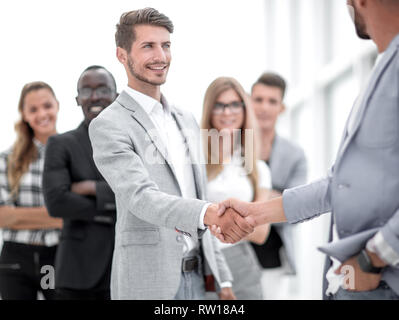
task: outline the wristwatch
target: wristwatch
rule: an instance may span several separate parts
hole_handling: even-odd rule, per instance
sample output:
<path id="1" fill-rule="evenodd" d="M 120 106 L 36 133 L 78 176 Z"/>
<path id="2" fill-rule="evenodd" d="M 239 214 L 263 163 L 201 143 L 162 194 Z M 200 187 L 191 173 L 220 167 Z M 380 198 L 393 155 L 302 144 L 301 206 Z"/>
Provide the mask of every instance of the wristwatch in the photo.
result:
<path id="1" fill-rule="evenodd" d="M 370 273 L 377 274 L 381 273 L 382 268 L 373 266 L 371 262 L 371 260 L 367 253 L 368 252 L 364 249 L 358 254 L 357 258 L 357 262 L 358 262 L 361 269 L 364 272 Z"/>

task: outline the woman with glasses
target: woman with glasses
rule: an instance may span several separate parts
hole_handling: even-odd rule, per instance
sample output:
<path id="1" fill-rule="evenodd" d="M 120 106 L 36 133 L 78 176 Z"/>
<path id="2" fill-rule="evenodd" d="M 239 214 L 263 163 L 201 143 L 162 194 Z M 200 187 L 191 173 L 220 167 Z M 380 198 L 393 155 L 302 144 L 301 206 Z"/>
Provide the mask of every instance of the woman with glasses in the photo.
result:
<path id="1" fill-rule="evenodd" d="M 220 77 L 213 81 L 207 89 L 204 100 L 202 123 L 202 129 L 208 181 L 207 188 L 207 200 L 217 203 L 232 197 L 247 201 L 262 201 L 268 199 L 271 186 L 270 170 L 264 162 L 257 160 L 257 139 L 256 120 L 250 107 L 247 95 L 241 85 L 234 78 Z M 235 244 L 227 244 L 219 242 L 220 247 L 232 272 L 234 280 L 233 285 L 233 291 L 238 299 L 262 299 L 261 270 L 257 259 L 249 241 L 259 244 L 265 243 L 269 230 L 268 224 L 259 227 L 245 239 Z"/>
<path id="2" fill-rule="evenodd" d="M 54 275 L 53 271 L 54 259 L 59 238 L 59 230 L 62 226 L 62 220 L 50 217 L 44 205 L 42 190 L 42 177 L 45 147 L 48 138 L 56 133 L 56 121 L 59 108 L 59 104 L 51 87 L 43 82 L 33 82 L 25 85 L 21 92 L 18 109 L 20 114 L 20 119 L 15 126 L 17 137 L 13 147 L 0 154 L 0 224 L 4 241 L 0 257 L 0 294 L 2 300 L 35 300 L 39 291 L 47 299 L 54 299 Z"/>

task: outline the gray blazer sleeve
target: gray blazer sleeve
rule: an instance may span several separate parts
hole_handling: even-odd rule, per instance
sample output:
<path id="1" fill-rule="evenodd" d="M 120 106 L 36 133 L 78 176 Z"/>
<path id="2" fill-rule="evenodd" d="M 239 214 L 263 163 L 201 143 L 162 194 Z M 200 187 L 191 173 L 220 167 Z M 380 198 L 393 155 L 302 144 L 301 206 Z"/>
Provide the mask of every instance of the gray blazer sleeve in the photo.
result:
<path id="1" fill-rule="evenodd" d="M 286 189 L 283 193 L 283 204 L 285 215 L 289 223 L 296 223 L 305 221 L 316 217 L 324 213 L 331 211 L 330 184 L 330 177 L 326 177 L 326 178 L 318 180 L 312 183 L 290 189 Z"/>
<path id="2" fill-rule="evenodd" d="M 193 199 L 186 199 L 161 192 L 155 182 L 150 179 L 148 172 L 140 156 L 135 152 L 133 143 L 127 133 L 122 130 L 120 124 L 116 123 L 109 119 L 103 118 L 96 118 L 91 123 L 89 127 L 89 134 L 93 149 L 93 156 L 95 163 L 99 170 L 114 192 L 116 197 L 121 205 L 132 214 L 143 220 L 152 224 L 173 229 L 178 229 L 190 233 L 196 240 L 198 236 L 198 228 L 199 218 L 202 208 L 206 202 L 201 200 Z"/>

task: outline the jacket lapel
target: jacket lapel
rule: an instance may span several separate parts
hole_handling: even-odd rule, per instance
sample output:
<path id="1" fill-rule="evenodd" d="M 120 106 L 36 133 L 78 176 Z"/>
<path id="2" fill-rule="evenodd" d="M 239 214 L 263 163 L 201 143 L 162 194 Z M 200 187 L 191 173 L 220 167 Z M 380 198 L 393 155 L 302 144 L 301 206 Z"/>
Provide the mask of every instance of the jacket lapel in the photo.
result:
<path id="1" fill-rule="evenodd" d="M 132 112 L 131 116 L 135 120 L 141 125 L 146 132 L 152 142 L 164 159 L 169 166 L 177 182 L 175 170 L 173 166 L 170 162 L 168 157 L 168 153 L 165 145 L 162 140 L 158 131 L 155 127 L 149 116 L 145 111 L 129 94 L 124 91 L 117 97 L 117 102 L 124 107 Z"/>

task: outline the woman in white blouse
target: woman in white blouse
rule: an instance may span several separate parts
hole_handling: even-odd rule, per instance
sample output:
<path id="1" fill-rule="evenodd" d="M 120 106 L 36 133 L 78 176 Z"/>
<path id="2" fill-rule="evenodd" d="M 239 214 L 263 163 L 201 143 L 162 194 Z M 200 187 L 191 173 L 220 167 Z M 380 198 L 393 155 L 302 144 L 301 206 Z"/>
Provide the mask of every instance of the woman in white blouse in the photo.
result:
<path id="1" fill-rule="evenodd" d="M 242 86 L 234 78 L 220 77 L 213 81 L 207 89 L 204 101 L 202 122 L 204 150 L 205 151 L 208 182 L 207 187 L 207 200 L 217 203 L 232 197 L 245 201 L 262 201 L 268 199 L 271 186 L 271 177 L 269 169 L 264 162 L 258 160 L 256 149 L 257 141 L 256 119 L 250 106 L 250 102 Z M 233 289 L 237 299 L 262 299 L 261 270 L 258 261 L 249 241 L 259 244 L 265 243 L 269 230 L 269 225 L 264 225 L 255 229 L 255 231 L 246 238 L 236 244 L 225 244 L 220 242 L 220 247 L 232 272 L 234 278 Z"/>

